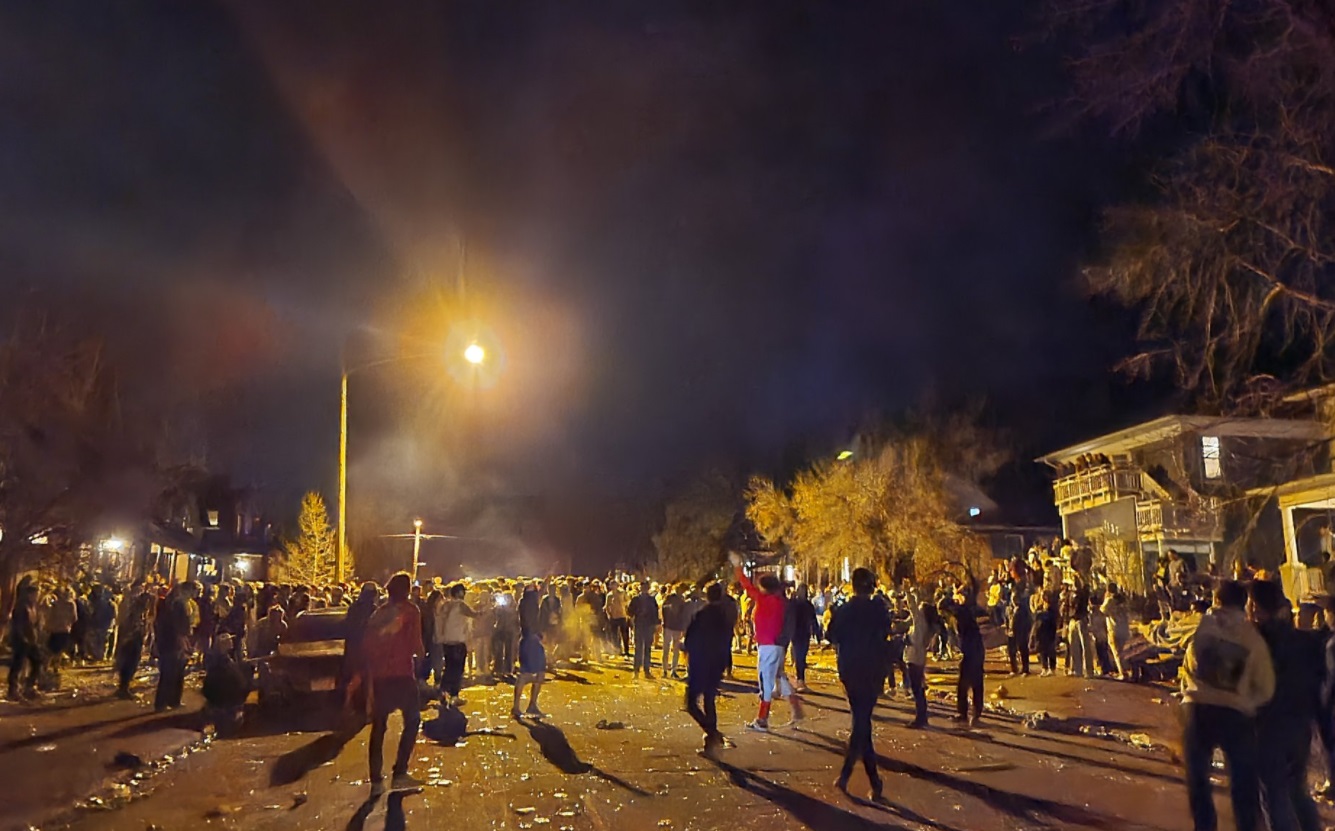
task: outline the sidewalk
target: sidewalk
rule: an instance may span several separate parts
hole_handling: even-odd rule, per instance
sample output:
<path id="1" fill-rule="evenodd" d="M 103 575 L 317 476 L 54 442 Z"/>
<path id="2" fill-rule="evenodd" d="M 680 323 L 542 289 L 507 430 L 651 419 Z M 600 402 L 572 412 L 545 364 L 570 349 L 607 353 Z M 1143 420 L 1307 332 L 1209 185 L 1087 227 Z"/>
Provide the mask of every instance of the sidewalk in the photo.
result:
<path id="1" fill-rule="evenodd" d="M 63 688 L 32 703 L 0 702 L 0 781 L 5 781 L 6 809 L 1 829 L 38 827 L 84 802 L 94 806 L 126 800 L 133 794 L 126 782 L 152 773 L 152 761 L 178 755 L 202 739 L 192 715 L 201 705 L 197 695 L 189 691 L 181 717 L 167 724 L 155 719 L 151 706 L 153 673 L 142 674 L 135 686 L 144 700 L 138 702 L 115 699 L 110 670 L 104 667 L 66 670 Z M 127 765 L 133 756 L 145 764 L 136 771 Z M 118 765 L 117 754 L 126 754 Z"/>

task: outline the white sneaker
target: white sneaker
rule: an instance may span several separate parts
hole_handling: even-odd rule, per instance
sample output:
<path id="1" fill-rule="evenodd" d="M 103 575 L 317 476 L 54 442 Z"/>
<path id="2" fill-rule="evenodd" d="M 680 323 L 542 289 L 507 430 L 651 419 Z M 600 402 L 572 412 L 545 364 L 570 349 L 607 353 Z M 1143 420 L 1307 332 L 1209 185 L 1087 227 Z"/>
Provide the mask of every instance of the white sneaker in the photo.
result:
<path id="1" fill-rule="evenodd" d="M 768 732 L 769 730 L 768 720 L 756 719 L 746 725 L 747 729 L 756 732 Z"/>

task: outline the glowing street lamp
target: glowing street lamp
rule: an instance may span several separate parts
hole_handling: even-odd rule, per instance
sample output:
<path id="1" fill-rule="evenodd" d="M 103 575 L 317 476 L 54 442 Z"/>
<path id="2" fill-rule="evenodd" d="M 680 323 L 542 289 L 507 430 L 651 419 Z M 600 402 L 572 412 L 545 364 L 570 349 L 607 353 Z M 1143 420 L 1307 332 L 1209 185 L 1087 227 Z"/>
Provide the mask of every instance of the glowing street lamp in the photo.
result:
<path id="1" fill-rule="evenodd" d="M 854 452 L 848 448 L 844 450 L 840 451 L 836 457 L 838 461 L 847 461 L 854 456 Z"/>
<path id="2" fill-rule="evenodd" d="M 342 583 L 347 557 L 347 503 L 348 383 L 349 375 L 354 372 L 391 363 L 425 357 L 421 354 L 379 360 L 349 368 L 344 362 L 341 379 L 340 416 L 340 437 L 338 475 L 338 515 L 336 545 L 335 581 Z M 483 346 L 474 341 L 463 350 L 463 357 L 471 366 L 480 367 L 487 359 L 487 352 Z M 417 564 L 415 555 L 413 569 L 415 578 Z M 415 522 L 420 537 L 420 519 Z"/>
<path id="3" fill-rule="evenodd" d="M 106 551 L 118 552 L 123 549 L 125 544 L 123 540 L 119 538 L 113 537 L 104 541 L 103 546 Z"/>
<path id="4" fill-rule="evenodd" d="M 413 560 L 411 574 L 413 582 L 416 582 L 418 569 L 420 562 L 420 552 L 422 537 L 423 520 L 418 518 L 413 521 L 414 532 Z"/>

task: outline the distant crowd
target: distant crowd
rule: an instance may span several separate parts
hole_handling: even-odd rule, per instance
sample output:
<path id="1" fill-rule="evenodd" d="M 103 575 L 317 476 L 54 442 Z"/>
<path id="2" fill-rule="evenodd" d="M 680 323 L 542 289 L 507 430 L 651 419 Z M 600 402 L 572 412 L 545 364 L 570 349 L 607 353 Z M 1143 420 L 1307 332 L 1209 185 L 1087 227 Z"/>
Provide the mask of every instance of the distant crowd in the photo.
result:
<path id="1" fill-rule="evenodd" d="M 512 683 L 514 718 L 545 718 L 538 702 L 543 685 L 560 662 L 628 661 L 633 679 L 662 677 L 684 681 L 685 709 L 704 731 L 704 754 L 715 755 L 731 744 L 719 727 L 715 701 L 737 655 L 755 654 L 758 709 L 747 730 L 769 731 L 774 703 L 786 700 L 792 724 L 802 721 L 811 651 L 833 648 L 854 726 L 838 784 L 844 789 L 860 760 L 876 798 L 883 790 L 872 746 L 871 715 L 878 699 L 902 688 L 915 703 L 910 728 L 928 727 L 927 670 L 931 661 L 955 664 L 954 722 L 967 729 L 982 720 L 985 658 L 990 648 L 1003 648 L 1012 675 L 1056 673 L 1060 655 L 1067 675 L 1132 680 L 1143 678 L 1131 597 L 1098 567 L 1090 549 L 1059 539 L 997 564 L 985 580 L 948 569 L 923 582 L 883 586 L 868 569 L 855 569 L 846 583 L 813 589 L 766 571 L 748 573 L 735 555 L 732 579 L 702 583 L 566 576 L 417 583 L 401 572 L 385 584 L 310 586 L 256 583 L 84 585 L 26 580 L 19 586 L 9 628 L 9 698 L 29 700 L 58 687 L 70 666 L 108 667 L 115 675 L 117 697 L 133 699 L 133 683 L 145 659 L 157 666 L 155 709 L 180 708 L 187 672 L 200 669 L 205 706 L 216 720 L 238 719 L 255 680 L 304 615 L 338 611 L 345 648 L 336 688 L 347 710 L 370 720 L 372 791 L 384 790 L 382 749 L 390 714 L 403 713 L 404 729 L 392 770 L 394 788 L 416 787 L 408 766 L 424 700 L 435 700 L 443 713 L 459 710 L 466 684 Z M 1198 828 L 1214 828 L 1209 779 L 1214 750 L 1220 748 L 1228 762 L 1238 828 L 1255 828 L 1263 813 L 1272 828 L 1319 828 L 1304 777 L 1313 730 L 1335 763 L 1335 601 L 1326 602 L 1315 631 L 1296 628 L 1293 607 L 1271 575 L 1243 564 L 1229 580 L 1201 571 L 1191 556 L 1168 551 L 1151 583 L 1152 602 L 1136 607 L 1161 624 L 1200 620 L 1187 645 L 1180 674 L 1187 733 L 1184 744 L 1190 806 Z"/>

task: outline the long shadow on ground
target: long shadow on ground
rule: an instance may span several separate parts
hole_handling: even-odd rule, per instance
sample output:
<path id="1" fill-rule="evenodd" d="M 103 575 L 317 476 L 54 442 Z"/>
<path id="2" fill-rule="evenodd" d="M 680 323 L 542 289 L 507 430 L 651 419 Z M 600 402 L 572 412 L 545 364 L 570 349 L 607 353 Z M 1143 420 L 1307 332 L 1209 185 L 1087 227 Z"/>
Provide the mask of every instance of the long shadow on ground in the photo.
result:
<path id="1" fill-rule="evenodd" d="M 1088 809 L 1052 800 L 1005 791 L 982 783 L 962 778 L 877 754 L 878 766 L 882 769 L 951 789 L 975 798 L 992 808 L 1030 824 L 1041 825 L 1056 822 L 1067 825 L 1113 831 L 1135 827 L 1150 828 L 1154 826 L 1131 826 L 1123 819 Z M 814 736 L 817 742 L 794 735 L 779 733 L 771 734 L 780 738 L 843 756 L 845 748 L 843 743 L 834 738 L 810 731 L 803 731 L 803 735 Z"/>
<path id="2" fill-rule="evenodd" d="M 750 771 L 719 760 L 712 760 L 717 767 L 728 775 L 733 785 L 765 799 L 788 813 L 794 818 L 813 829 L 859 829 L 863 831 L 874 829 L 896 829 L 900 831 L 908 831 L 907 826 L 874 822 L 860 815 L 786 787 Z"/>
<path id="3" fill-rule="evenodd" d="M 552 724 L 536 720 L 521 720 L 520 724 L 526 728 L 539 747 L 544 758 L 564 773 L 571 775 L 591 774 L 610 783 L 639 796 L 651 798 L 652 794 L 605 771 L 587 762 L 581 760 L 561 729 Z"/>

